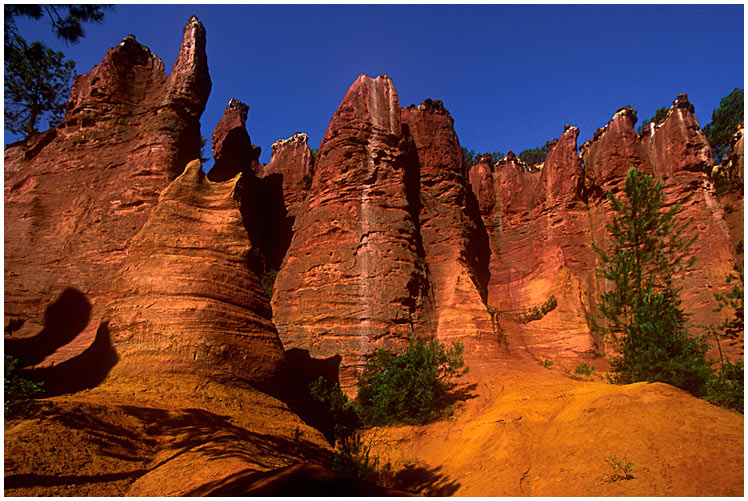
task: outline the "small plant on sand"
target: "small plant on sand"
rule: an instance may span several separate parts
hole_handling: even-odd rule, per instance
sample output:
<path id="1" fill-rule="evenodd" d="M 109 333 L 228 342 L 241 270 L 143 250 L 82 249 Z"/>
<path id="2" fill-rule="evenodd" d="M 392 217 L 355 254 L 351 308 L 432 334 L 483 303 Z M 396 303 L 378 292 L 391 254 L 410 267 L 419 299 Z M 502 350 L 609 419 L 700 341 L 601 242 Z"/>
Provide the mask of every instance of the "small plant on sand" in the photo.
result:
<path id="1" fill-rule="evenodd" d="M 589 376 L 593 373 L 595 369 L 594 366 L 589 365 L 586 361 L 576 367 L 575 370 L 575 374 L 586 375 L 584 376 Z"/>
<path id="2" fill-rule="evenodd" d="M 548 368 L 554 365 L 554 363 L 553 361 L 548 359 L 544 359 L 544 360 L 539 361 L 538 364 L 543 367 Z"/>
<path id="3" fill-rule="evenodd" d="M 616 455 L 612 455 L 605 458 L 606 463 L 610 466 L 611 471 L 603 475 L 603 477 L 606 481 L 613 482 L 619 480 L 626 480 L 634 478 L 632 471 L 635 463 L 628 461 L 625 457 L 622 459 L 618 459 Z"/>
<path id="4" fill-rule="evenodd" d="M 376 433 L 365 436 L 359 431 L 355 431 L 352 435 L 339 442 L 338 447 L 333 457 L 331 468 L 335 471 L 357 478 L 373 482 L 382 485 L 389 485 L 393 477 L 391 463 L 381 464 L 380 459 L 373 451 L 378 442 Z"/>

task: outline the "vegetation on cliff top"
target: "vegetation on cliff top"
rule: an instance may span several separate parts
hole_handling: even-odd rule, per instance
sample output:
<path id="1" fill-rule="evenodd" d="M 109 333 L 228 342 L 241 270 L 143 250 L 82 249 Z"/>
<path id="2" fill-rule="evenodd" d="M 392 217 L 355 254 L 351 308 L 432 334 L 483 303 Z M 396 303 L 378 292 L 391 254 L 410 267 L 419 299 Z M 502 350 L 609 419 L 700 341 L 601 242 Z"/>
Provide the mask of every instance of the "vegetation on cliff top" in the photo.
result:
<path id="1" fill-rule="evenodd" d="M 59 39 L 72 43 L 78 42 L 84 35 L 83 22 L 100 22 L 104 16 L 103 9 L 112 6 L 90 5 L 45 5 L 23 4 L 23 5 L 4 5 L 4 49 L 5 53 L 4 68 L 5 72 L 4 91 L 4 117 L 5 129 L 25 139 L 37 131 L 37 125 L 43 120 L 47 120 L 50 126 L 55 126 L 62 118 L 70 91 L 75 65 L 73 60 L 66 60 L 63 52 L 50 49 L 40 42 L 27 42 L 18 32 L 15 19 L 19 17 L 26 17 L 38 20 L 46 15 L 51 22 L 53 31 Z"/>
<path id="2" fill-rule="evenodd" d="M 731 139 L 735 131 L 737 125 L 744 122 L 744 90 L 741 88 L 736 88 L 720 101 L 720 106 L 712 112 L 712 121 L 704 127 L 703 130 L 711 146 L 716 159 L 720 161 L 730 148 Z"/>

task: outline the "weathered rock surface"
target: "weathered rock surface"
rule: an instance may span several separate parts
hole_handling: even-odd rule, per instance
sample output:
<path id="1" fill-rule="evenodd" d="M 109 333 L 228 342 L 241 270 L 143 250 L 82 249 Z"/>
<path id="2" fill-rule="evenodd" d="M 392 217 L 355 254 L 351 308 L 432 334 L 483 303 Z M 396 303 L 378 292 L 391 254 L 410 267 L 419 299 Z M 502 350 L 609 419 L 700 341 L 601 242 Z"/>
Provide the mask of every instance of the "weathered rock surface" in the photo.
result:
<path id="1" fill-rule="evenodd" d="M 247 172 L 250 168 L 252 157 L 252 144 L 245 125 L 250 107 L 238 100 L 231 98 L 228 103 L 221 118 L 212 135 L 212 148 L 214 164 L 207 176 L 213 181 L 224 181 L 232 178 L 240 172 Z"/>
<path id="2" fill-rule="evenodd" d="M 200 147 L 199 117 L 207 100 L 210 84 L 205 53 L 205 29 L 193 16 L 185 27 L 180 52 L 168 80 L 161 60 L 130 36 L 108 51 L 102 62 L 87 74 L 76 77 L 65 117 L 58 127 L 8 147 L 5 151 L 5 319 L 24 319 L 26 324 L 15 336 L 32 336 L 42 330 L 45 310 L 69 288 L 78 291 L 91 307 L 82 335 L 60 350 L 58 356 L 64 358 L 80 351 L 91 342 L 98 328 L 104 304 L 109 299 L 112 276 L 124 261 L 128 243 L 143 225 L 161 190 L 183 170 L 187 161 L 199 157 Z"/>
<path id="3" fill-rule="evenodd" d="M 314 162 L 311 150 L 308 145 L 308 135 L 298 132 L 293 136 L 287 139 L 276 141 L 272 146 L 272 154 L 270 162 L 262 168 L 262 177 L 267 179 L 277 175 L 281 180 L 283 200 L 287 216 L 294 220 L 300 209 L 311 186 Z"/>
<path id="4" fill-rule="evenodd" d="M 481 219 L 477 201 L 470 188 L 458 139 L 453 127 L 453 119 L 440 101 L 427 100 L 417 107 L 412 106 L 402 109 L 402 122 L 406 126 L 416 145 L 420 170 L 420 232 L 434 296 L 434 318 L 437 337 L 448 345 L 459 338 L 466 346 L 465 358 L 472 368 L 491 357 L 489 350 L 499 347 L 486 304 L 489 250 L 487 235 Z"/>
<path id="5" fill-rule="evenodd" d="M 693 106 L 684 93 L 677 97 L 662 123 L 651 126 L 642 132 L 641 139 L 643 150 L 649 158 L 656 174 L 662 177 L 666 196 L 665 205 L 681 204 L 681 218 L 692 219 L 689 231 L 698 236 L 691 250 L 697 261 L 691 273 L 684 278 L 682 296 L 686 308 L 692 315 L 691 320 L 694 325 L 712 323 L 715 317 L 713 309 L 717 306 L 712 293 L 725 291 L 727 277 L 732 270 L 735 260 L 729 227 L 724 217 L 724 208 L 719 202 L 709 179 L 713 166 L 713 156 L 711 148 L 697 121 Z M 737 353 L 732 350 L 727 350 L 734 359 Z"/>
<path id="6" fill-rule="evenodd" d="M 241 211 L 242 175 L 221 183 L 210 182 L 202 171 L 200 161 L 196 159 L 164 190 L 141 231 L 133 238 L 126 261 L 114 281 L 112 290 L 115 297 L 107 306 L 105 317 L 120 361 L 112 371 L 112 375 L 172 374 L 194 374 L 226 383 L 251 384 L 267 388 L 278 375 L 283 357 L 283 350 L 271 318 L 270 305 L 260 286 L 258 250 L 251 245 Z"/>
<path id="7" fill-rule="evenodd" d="M 564 357 L 587 358 L 594 356 L 595 344 L 586 321 L 589 311 L 593 262 L 592 251 L 589 247 L 590 233 L 587 209 L 582 199 L 584 173 L 577 154 L 578 128 L 567 126 L 561 137 L 553 142 L 541 169 L 527 167 L 511 152 L 497 164 L 493 173 L 497 203 L 494 211 L 483 214 L 492 249 L 488 301 L 509 349 L 524 348 L 532 356 L 539 359 Z M 524 324 L 526 310 L 549 301 L 553 295 L 559 305 L 541 319 Z"/>
<path id="8" fill-rule="evenodd" d="M 540 170 L 526 168 L 511 153 L 494 167 L 482 158 L 471 170 L 471 182 L 478 201 L 491 246 L 490 277 L 488 285 L 488 302 L 510 346 L 522 346 L 536 358 L 591 357 L 605 348 L 602 340 L 594 338 L 587 318 L 596 314 L 596 296 L 603 285 L 594 276 L 596 257 L 590 245 L 591 240 L 605 246 L 607 241 L 605 225 L 613 215 L 603 195 L 610 190 L 618 192 L 631 165 L 663 177 L 667 207 L 678 202 L 682 207 L 681 217 L 693 219 L 692 229 L 701 235 L 691 250 L 698 264 L 684 281 L 682 296 L 695 324 L 714 322 L 714 293 L 725 291 L 727 277 L 734 261 L 731 250 L 731 234 L 706 173 L 711 171 L 711 150 L 696 120 L 693 108 L 685 95 L 679 95 L 663 122 L 649 126 L 638 137 L 634 129 L 636 112 L 628 106 L 623 108 L 581 148 L 581 159 L 576 150 L 578 130 L 568 125 L 560 138 L 552 142 L 544 164 Z M 541 305 L 552 296 L 556 297 L 559 306 L 541 319 L 522 324 L 527 308 Z"/>
<path id="9" fill-rule="evenodd" d="M 318 152 L 312 184 L 302 212 L 296 217 L 293 239 L 276 281 L 273 296 L 273 318 L 285 348 L 307 349 L 314 358 L 342 354 L 341 383 L 349 388 L 369 353 L 381 345 L 403 343 L 411 335 L 434 335 L 430 321 L 433 302 L 421 240 L 418 233 L 418 167 L 415 148 L 403 134 L 398 98 L 390 77 L 383 76 L 373 79 L 362 74 L 350 87 L 329 125 Z"/>

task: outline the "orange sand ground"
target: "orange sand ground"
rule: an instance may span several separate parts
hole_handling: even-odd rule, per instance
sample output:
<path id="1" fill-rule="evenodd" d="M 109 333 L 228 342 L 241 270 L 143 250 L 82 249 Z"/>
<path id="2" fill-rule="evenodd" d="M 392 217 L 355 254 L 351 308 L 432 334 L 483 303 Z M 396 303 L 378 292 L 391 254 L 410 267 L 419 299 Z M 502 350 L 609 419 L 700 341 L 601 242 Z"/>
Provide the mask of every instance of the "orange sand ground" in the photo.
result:
<path id="1" fill-rule="evenodd" d="M 708 404 L 665 384 L 610 385 L 602 382 L 572 380 L 557 368 L 548 369 L 508 361 L 491 372 L 469 374 L 463 379 L 463 400 L 458 402 L 453 416 L 436 424 L 369 430 L 369 436 L 376 435 L 378 451 L 399 473 L 395 487 L 419 495 L 497 496 L 742 496 L 744 487 L 743 416 Z M 240 495 L 274 480 L 289 484 L 329 462 L 331 449 L 319 432 L 307 426 L 281 402 L 256 391 L 233 389 L 187 377 L 111 379 L 97 389 L 35 402 L 28 417 L 5 422 L 5 496 L 222 495 Z M 605 481 L 603 475 L 610 471 L 604 458 L 613 455 L 635 462 L 632 480 Z"/>

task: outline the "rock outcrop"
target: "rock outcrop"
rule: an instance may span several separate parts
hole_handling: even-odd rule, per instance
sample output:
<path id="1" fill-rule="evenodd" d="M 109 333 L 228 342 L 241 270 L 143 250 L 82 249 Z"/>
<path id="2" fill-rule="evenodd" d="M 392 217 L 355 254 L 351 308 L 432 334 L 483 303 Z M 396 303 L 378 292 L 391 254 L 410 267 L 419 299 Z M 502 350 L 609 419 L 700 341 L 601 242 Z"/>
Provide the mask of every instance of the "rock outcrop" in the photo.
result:
<path id="1" fill-rule="evenodd" d="M 250 171 L 252 159 L 252 143 L 245 125 L 250 107 L 238 100 L 231 98 L 228 103 L 221 118 L 212 135 L 212 148 L 214 164 L 207 176 L 213 181 L 223 181 L 233 178 L 237 173 Z"/>
<path id="2" fill-rule="evenodd" d="M 440 101 L 427 100 L 420 105 L 403 108 L 401 114 L 403 123 L 416 144 L 420 177 L 420 202 L 419 227 L 434 297 L 434 320 L 437 337 L 448 345 L 459 338 L 466 345 L 466 360 L 474 368 L 491 355 L 487 351 L 497 346 L 494 329 L 485 302 L 487 294 L 489 248 L 487 236 L 480 215 L 478 203 L 470 188 L 462 154 L 451 116 Z"/>
<path id="3" fill-rule="evenodd" d="M 115 297 L 107 306 L 105 317 L 120 361 L 111 375 L 172 374 L 194 374 L 226 383 L 255 385 L 268 388 L 279 373 L 284 352 L 273 323 L 269 302 L 260 285 L 258 251 L 251 243 L 243 221 L 241 206 L 242 175 L 218 184 L 209 181 L 201 169 L 200 160 L 194 160 L 162 193 L 141 231 L 133 238 L 126 261 L 114 281 L 113 290 Z"/>
<path id="4" fill-rule="evenodd" d="M 185 27 L 181 50 L 170 75 L 166 77 L 162 61 L 130 35 L 107 52 L 102 62 L 87 74 L 76 77 L 65 116 L 59 126 L 5 149 L 5 320 L 25 320 L 24 327 L 13 336 L 31 336 L 42 330 L 45 311 L 67 289 L 77 290 L 92 306 L 82 334 L 56 354 L 63 359 L 79 352 L 91 342 L 98 327 L 105 302 L 109 299 L 112 278 L 125 259 L 127 247 L 132 237 L 139 231 L 162 190 L 182 172 L 187 161 L 200 157 L 199 118 L 206 104 L 210 86 L 205 50 L 205 29 L 193 16 Z"/>
<path id="5" fill-rule="evenodd" d="M 581 147 L 581 155 L 577 155 L 578 128 L 567 126 L 559 139 L 552 141 L 542 168 L 526 168 L 512 153 L 493 167 L 483 157 L 471 170 L 471 182 L 491 244 L 490 278 L 488 285 L 488 302 L 510 347 L 522 346 L 536 358 L 588 358 L 604 351 L 604 340 L 594 337 L 588 317 L 596 315 L 596 297 L 604 286 L 595 276 L 596 257 L 590 245 L 591 240 L 605 246 L 608 238 L 605 225 L 614 215 L 603 195 L 609 191 L 619 193 L 626 174 L 631 166 L 663 178 L 667 208 L 676 203 L 682 205 L 681 217 L 692 220 L 692 229 L 701 235 L 692 248 L 698 264 L 684 280 L 682 296 L 695 324 L 713 322 L 714 292 L 724 291 L 727 277 L 734 261 L 731 252 L 731 235 L 706 174 L 711 170 L 711 151 L 685 95 L 679 95 L 663 121 L 649 126 L 638 137 L 635 131 L 636 113 L 630 106 L 619 109 L 610 122 Z M 527 310 L 541 305 L 554 296 L 558 306 L 542 318 L 527 322 Z"/>
<path id="6" fill-rule="evenodd" d="M 308 145 L 308 135 L 298 132 L 289 138 L 276 141 L 272 146 L 272 154 L 270 162 L 262 168 L 262 177 L 268 179 L 277 175 L 281 182 L 284 207 L 287 215 L 293 222 L 310 189 L 314 165 L 314 161 L 311 150 Z"/>
<path id="7" fill-rule="evenodd" d="M 430 336 L 434 333 L 430 321 L 433 302 L 418 226 L 418 166 L 415 147 L 403 133 L 398 97 L 390 78 L 383 75 L 374 80 L 362 74 L 351 86 L 333 117 L 322 141 L 315 164 L 313 180 L 303 209 L 296 218 L 292 242 L 276 279 L 273 297 L 273 318 L 285 347 L 307 350 L 312 357 L 321 358 L 342 354 L 341 383 L 350 387 L 369 353 L 380 346 L 404 343 L 410 335 Z"/>

